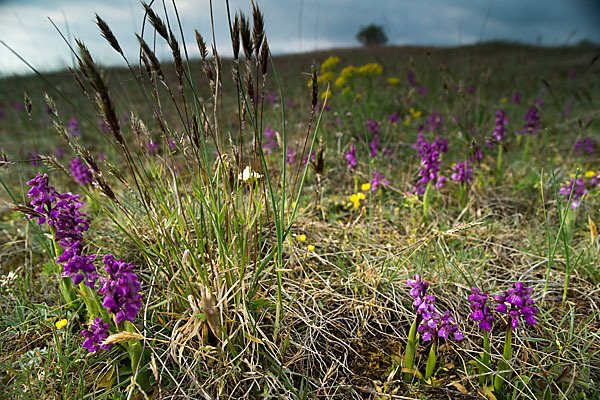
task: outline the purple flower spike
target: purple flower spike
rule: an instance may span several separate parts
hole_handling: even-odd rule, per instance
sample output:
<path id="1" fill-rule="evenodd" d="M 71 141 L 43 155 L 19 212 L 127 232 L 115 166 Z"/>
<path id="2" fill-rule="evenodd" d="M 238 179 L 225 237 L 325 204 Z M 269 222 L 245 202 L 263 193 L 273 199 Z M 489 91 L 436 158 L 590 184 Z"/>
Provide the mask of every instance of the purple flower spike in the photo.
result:
<path id="1" fill-rule="evenodd" d="M 579 154 L 583 156 L 584 152 L 590 154 L 594 153 L 594 143 L 593 139 L 588 137 L 589 138 L 580 139 L 575 143 L 574 150 Z"/>
<path id="2" fill-rule="evenodd" d="M 349 150 L 345 153 L 345 157 L 348 169 L 351 169 L 357 166 L 356 154 L 356 150 L 354 144 L 351 144 Z"/>
<path id="3" fill-rule="evenodd" d="M 452 180 L 460 183 L 464 183 L 471 184 L 473 180 L 472 175 L 472 170 L 469 160 L 464 162 L 457 162 L 452 168 L 453 174 L 452 172 L 451 178 Z"/>
<path id="4" fill-rule="evenodd" d="M 450 311 L 447 311 L 442 315 L 436 312 L 431 313 L 426 318 L 425 315 L 423 321 L 416 330 L 422 334 L 422 339 L 425 341 L 429 341 L 435 338 L 442 338 L 447 339 L 452 335 L 456 341 L 463 340 L 464 336 L 462 332 L 458 328 L 457 324 L 450 314 Z"/>
<path id="5" fill-rule="evenodd" d="M 64 266 L 62 277 L 70 276 L 75 285 L 82 282 L 93 290 L 95 281 L 98 277 L 93 262 L 97 255 L 86 256 L 82 255 L 82 247 L 83 233 L 89 229 L 89 220 L 86 215 L 80 211 L 83 203 L 79 201 L 79 196 L 68 193 L 58 193 L 53 187 L 48 185 L 48 176 L 38 173 L 37 177 L 27 182 L 31 188 L 26 196 L 32 199 L 30 203 L 38 213 L 43 215 L 38 217 L 38 224 L 42 224 L 47 221 L 48 225 L 54 228 L 54 240 L 65 251 L 56 259 L 56 263 Z"/>
<path id="6" fill-rule="evenodd" d="M 273 150 L 277 148 L 278 146 L 275 130 L 269 125 L 266 126 L 264 133 L 263 140 L 263 144 L 262 148 L 266 151 L 266 154 L 272 154 Z"/>
<path id="7" fill-rule="evenodd" d="M 294 148 L 290 147 L 287 148 L 286 157 L 286 162 L 289 166 L 290 165 L 294 164 L 296 155 L 296 152 Z"/>
<path id="8" fill-rule="evenodd" d="M 407 279 L 407 285 L 412 288 L 409 293 L 411 297 L 415 299 L 414 305 L 417 310 L 417 314 L 421 315 L 425 318 L 428 318 L 430 314 L 434 312 L 434 307 L 435 297 L 431 295 L 427 295 L 427 291 L 429 286 L 427 282 L 423 281 L 420 275 L 416 274 L 413 279 Z"/>
<path id="9" fill-rule="evenodd" d="M 371 188 L 372 192 L 376 192 L 378 186 L 382 185 L 386 186 L 389 185 L 389 181 L 386 179 L 384 175 L 376 171 L 373 171 L 373 177 L 371 180 Z"/>
<path id="10" fill-rule="evenodd" d="M 83 186 L 92 182 L 93 176 L 89 168 L 83 162 L 80 158 L 74 158 L 70 163 L 70 169 L 72 177 L 81 185 Z"/>
<path id="11" fill-rule="evenodd" d="M 437 137 L 430 143 L 426 140 L 425 136 L 422 132 L 418 132 L 417 142 L 413 145 L 413 149 L 418 150 L 418 154 L 421 158 L 421 167 L 418 173 L 420 178 L 415 184 L 414 193 L 421 195 L 425 193 L 427 183 L 431 181 L 435 183 L 437 188 L 441 188 L 447 178 L 438 175 L 442 163 L 440 159 L 442 153 L 448 153 L 448 139 Z"/>
<path id="12" fill-rule="evenodd" d="M 569 183 L 562 186 L 558 193 L 563 195 L 568 199 L 571 195 L 571 209 L 576 209 L 581 203 L 582 198 L 586 195 L 588 191 L 586 189 L 584 180 L 580 178 L 576 179 L 571 179 Z M 572 195 L 570 194 L 572 190 Z"/>
<path id="13" fill-rule="evenodd" d="M 122 259 L 116 260 L 112 254 L 108 254 L 103 257 L 103 262 L 106 268 L 109 278 L 100 278 L 102 287 L 97 292 L 104 296 L 103 306 L 109 311 L 115 314 L 115 320 L 118 325 L 125 320 L 133 322 L 137 313 L 141 308 L 141 298 L 140 291 L 141 285 L 136 274 L 132 272 L 134 268 L 134 264 L 130 263 L 125 263 Z"/>
<path id="14" fill-rule="evenodd" d="M 494 296 L 494 299 L 498 304 L 496 311 L 503 313 L 507 313 L 511 319 L 511 325 L 513 330 L 517 328 L 519 317 L 521 315 L 527 324 L 533 325 L 538 324 L 534 316 L 540 312 L 534 304 L 536 302 L 529 297 L 533 292 L 532 287 L 524 287 L 522 283 L 519 282 L 514 284 L 513 288 L 505 291 L 503 295 Z"/>
<path id="15" fill-rule="evenodd" d="M 524 117 L 526 122 L 522 129 L 518 133 L 528 133 L 532 135 L 536 133 L 539 128 L 540 116 L 539 118 L 538 109 L 534 106 L 529 107 Z"/>
<path id="16" fill-rule="evenodd" d="M 54 187 L 48 185 L 49 179 L 47 174 L 38 173 L 37 177 L 27 182 L 27 184 L 32 188 L 27 192 L 27 197 L 32 199 L 30 203 L 34 210 L 45 215 L 38 217 L 38 226 L 47 221 L 47 215 L 56 199 L 56 193 Z M 33 218 L 33 216 L 29 216 L 29 218 Z"/>
<path id="17" fill-rule="evenodd" d="M 102 345 L 102 343 L 109 335 L 109 324 L 104 322 L 102 318 L 98 317 L 94 320 L 96 321 L 91 322 L 88 329 L 81 331 L 81 335 L 85 337 L 82 347 L 86 348 L 90 352 L 95 352 L 99 350 L 110 350 L 113 346 L 113 344 Z"/>
<path id="18" fill-rule="evenodd" d="M 379 124 L 373 119 L 369 118 L 366 123 L 368 131 L 372 134 L 373 138 L 369 145 L 370 151 L 371 149 L 370 157 L 373 158 L 378 154 L 379 149 L 381 145 L 380 140 Z"/>
<path id="19" fill-rule="evenodd" d="M 425 296 L 427 290 L 429 286 L 427 282 L 422 280 L 420 274 L 415 274 L 414 279 L 407 279 L 407 285 L 412 288 L 409 293 L 411 297 L 416 298 Z"/>
<path id="20" fill-rule="evenodd" d="M 490 331 L 493 323 L 495 319 L 491 314 L 489 308 L 485 305 L 488 298 L 488 293 L 486 292 L 482 293 L 478 288 L 472 286 L 471 291 L 471 295 L 469 296 L 470 306 L 472 312 L 468 317 L 474 320 L 472 321 L 479 322 L 479 328 L 486 331 Z"/>
<path id="21" fill-rule="evenodd" d="M 507 129 L 506 127 L 508 123 L 508 119 L 504 110 L 500 109 L 496 112 L 496 116 L 495 123 L 496 125 L 492 135 L 497 142 L 501 142 L 504 137 L 505 137 L 507 133 Z"/>
<path id="22" fill-rule="evenodd" d="M 81 131 L 79 125 L 79 124 L 76 118 L 72 117 L 69 122 L 67 129 L 69 133 L 72 137 L 80 137 L 81 135 Z"/>
<path id="23" fill-rule="evenodd" d="M 62 256 L 58 257 L 57 263 L 64 265 L 64 270 L 61 275 L 63 277 L 71 277 L 74 285 L 78 285 L 82 282 L 87 286 L 94 290 L 95 281 L 98 277 L 95 266 L 94 267 L 93 262 L 97 256 L 96 254 L 88 256 L 83 256 L 77 253 L 81 252 L 80 246 L 74 246 L 73 248 L 65 250 Z"/>

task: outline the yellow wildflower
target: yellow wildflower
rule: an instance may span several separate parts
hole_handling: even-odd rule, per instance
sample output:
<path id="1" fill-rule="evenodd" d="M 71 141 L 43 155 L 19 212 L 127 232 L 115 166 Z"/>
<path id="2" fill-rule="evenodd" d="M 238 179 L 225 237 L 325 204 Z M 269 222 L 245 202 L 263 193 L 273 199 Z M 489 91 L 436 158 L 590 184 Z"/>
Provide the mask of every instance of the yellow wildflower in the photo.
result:
<path id="1" fill-rule="evenodd" d="M 352 66 L 348 66 L 342 69 L 340 73 L 340 77 L 342 77 L 346 79 L 349 79 L 353 77 L 358 71 L 358 69 L 354 66 L 350 65 Z"/>
<path id="2" fill-rule="evenodd" d="M 410 114 L 415 118 L 419 118 L 421 116 L 422 112 L 419 110 L 415 110 L 414 108 L 410 108 Z"/>
<path id="3" fill-rule="evenodd" d="M 330 56 L 329 58 L 324 61 L 321 65 L 321 71 L 323 72 L 334 68 L 339 64 L 340 60 L 340 58 L 335 56 Z"/>
<path id="4" fill-rule="evenodd" d="M 587 178 L 591 178 L 595 176 L 597 174 L 593 171 L 588 171 L 585 173 L 585 177 Z"/>
<path id="5" fill-rule="evenodd" d="M 394 86 L 399 84 L 400 83 L 400 79 L 396 77 L 389 77 L 387 80 L 390 85 Z"/>
<path id="6" fill-rule="evenodd" d="M 403 124 L 406 126 L 408 126 L 410 124 L 411 120 L 410 116 L 407 115 L 404 120 Z"/>
<path id="7" fill-rule="evenodd" d="M 504 104 L 508 102 L 508 98 L 506 97 L 502 97 L 501 99 L 501 103 Z"/>
<path id="8" fill-rule="evenodd" d="M 361 190 L 363 191 L 367 191 L 371 188 L 371 184 L 367 182 L 367 183 L 362 184 L 361 186 Z"/>
<path id="9" fill-rule="evenodd" d="M 306 235 L 304 234 L 299 234 L 301 235 L 297 235 L 297 239 L 301 242 L 307 241 L 306 240 Z"/>
<path id="10" fill-rule="evenodd" d="M 383 70 L 381 65 L 377 63 L 369 63 L 360 67 L 358 70 L 359 73 L 364 76 L 370 76 L 381 75 L 381 74 Z"/>
<path id="11" fill-rule="evenodd" d="M 307 248 L 309 251 L 313 251 L 315 250 L 315 246 L 311 244 L 310 243 L 307 247 Z"/>
<path id="12" fill-rule="evenodd" d="M 335 76 L 336 75 L 332 72 L 326 72 L 321 75 L 318 78 L 319 83 L 325 82 L 329 82 L 333 80 Z"/>
<path id="13" fill-rule="evenodd" d="M 61 329 L 65 327 L 67 324 L 67 319 L 59 319 L 55 324 L 55 325 L 57 329 Z"/>
<path id="14" fill-rule="evenodd" d="M 355 193 L 350 196 L 349 199 L 353 205 L 354 209 L 358 209 L 360 204 L 360 200 L 365 199 L 365 195 L 362 193 Z"/>
<path id="15" fill-rule="evenodd" d="M 336 87 L 341 88 L 345 87 L 347 84 L 347 79 L 341 76 L 336 79 L 335 84 Z"/>

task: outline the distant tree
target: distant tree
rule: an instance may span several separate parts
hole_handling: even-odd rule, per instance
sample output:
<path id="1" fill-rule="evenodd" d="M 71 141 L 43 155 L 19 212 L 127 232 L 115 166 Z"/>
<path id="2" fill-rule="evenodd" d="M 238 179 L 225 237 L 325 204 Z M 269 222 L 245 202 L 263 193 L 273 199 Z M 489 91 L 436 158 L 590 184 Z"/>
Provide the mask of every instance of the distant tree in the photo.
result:
<path id="1" fill-rule="evenodd" d="M 356 38 L 360 42 L 365 46 L 383 45 L 383 44 L 387 43 L 388 39 L 384 31 L 383 27 L 379 25 L 371 24 L 371 25 L 364 27 L 357 33 Z"/>

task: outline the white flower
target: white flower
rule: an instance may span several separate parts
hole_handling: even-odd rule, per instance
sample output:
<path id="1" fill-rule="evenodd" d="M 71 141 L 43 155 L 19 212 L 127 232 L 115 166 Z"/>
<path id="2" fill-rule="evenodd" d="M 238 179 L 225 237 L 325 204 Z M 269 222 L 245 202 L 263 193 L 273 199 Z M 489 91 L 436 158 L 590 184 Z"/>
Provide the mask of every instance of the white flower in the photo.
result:
<path id="1" fill-rule="evenodd" d="M 263 175 L 255 171 L 252 171 L 252 169 L 250 166 L 246 166 L 242 173 L 238 175 L 238 179 L 242 180 L 243 182 L 254 181 L 260 179 Z"/>

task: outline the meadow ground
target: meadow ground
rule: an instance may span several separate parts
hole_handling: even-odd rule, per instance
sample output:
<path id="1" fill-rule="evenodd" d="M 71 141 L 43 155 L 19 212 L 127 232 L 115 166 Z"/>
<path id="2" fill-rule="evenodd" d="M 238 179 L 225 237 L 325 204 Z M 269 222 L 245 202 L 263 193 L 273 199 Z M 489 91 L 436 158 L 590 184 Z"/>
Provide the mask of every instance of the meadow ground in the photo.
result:
<path id="1" fill-rule="evenodd" d="M 599 315 L 600 285 L 598 224 L 600 220 L 600 76 L 599 47 L 589 44 L 547 48 L 498 43 L 452 48 L 381 47 L 338 50 L 270 58 L 255 12 L 252 24 L 236 17 L 239 59 L 196 58 L 204 49 L 181 48 L 171 28 L 150 13 L 150 23 L 174 53 L 174 62 L 160 64 L 145 41 L 141 43 L 143 63 L 131 59 L 131 68 L 99 68 L 82 44 L 74 44 L 80 64 L 72 71 L 0 79 L 0 184 L 0 376 L 1 398 L 160 398 L 585 399 L 600 398 Z M 98 21 L 109 43 L 118 51 L 118 40 Z"/>

